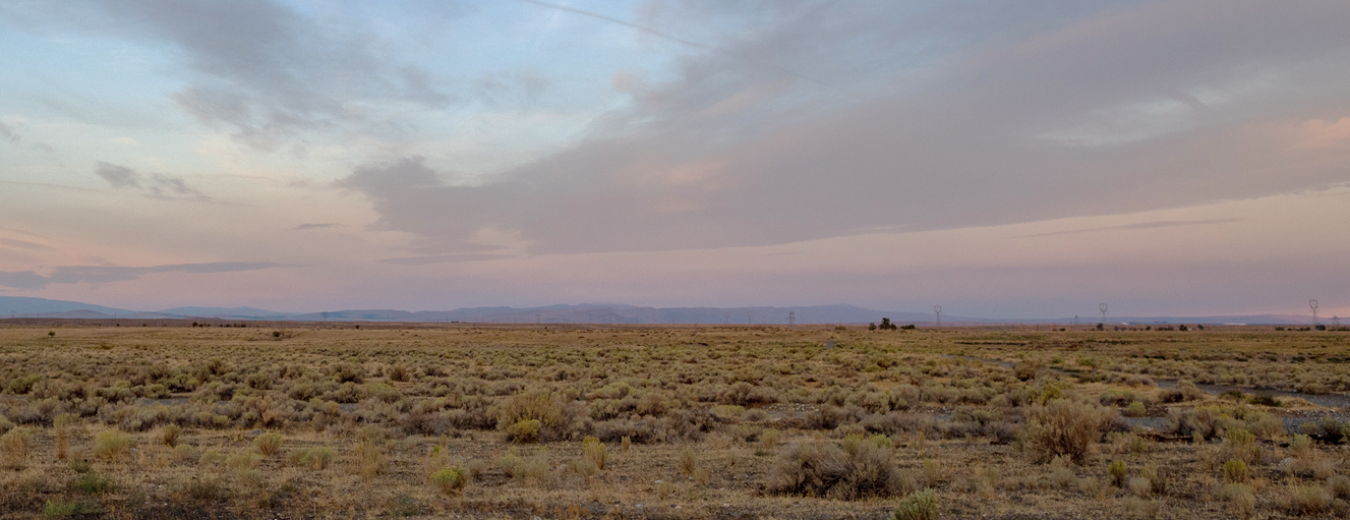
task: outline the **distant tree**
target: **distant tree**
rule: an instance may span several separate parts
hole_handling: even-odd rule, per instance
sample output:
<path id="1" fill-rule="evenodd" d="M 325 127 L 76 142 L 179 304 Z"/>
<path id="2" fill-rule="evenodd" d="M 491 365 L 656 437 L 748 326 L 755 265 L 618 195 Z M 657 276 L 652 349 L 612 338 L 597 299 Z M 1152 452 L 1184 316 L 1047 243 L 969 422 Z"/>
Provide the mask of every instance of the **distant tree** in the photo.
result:
<path id="1" fill-rule="evenodd" d="M 877 330 L 877 325 L 874 323 L 869 323 L 868 329 L 869 331 L 873 331 Z"/>

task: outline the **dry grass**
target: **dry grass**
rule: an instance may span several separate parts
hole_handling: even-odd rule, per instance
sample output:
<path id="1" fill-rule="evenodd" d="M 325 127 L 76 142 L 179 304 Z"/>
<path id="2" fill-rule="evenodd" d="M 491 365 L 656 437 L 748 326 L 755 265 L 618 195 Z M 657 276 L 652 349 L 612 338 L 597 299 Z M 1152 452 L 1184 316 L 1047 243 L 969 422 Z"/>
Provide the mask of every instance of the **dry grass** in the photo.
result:
<path id="1" fill-rule="evenodd" d="M 849 517 L 906 516 L 907 504 L 948 517 L 1273 517 L 1342 514 L 1350 487 L 1341 440 L 1348 425 L 1336 415 L 1285 432 L 1284 418 L 1326 412 L 1309 401 L 1279 397 L 1279 407 L 1249 388 L 1235 396 L 1205 390 L 1210 383 L 1340 392 L 1350 374 L 1350 335 L 1256 332 L 837 331 L 830 328 L 715 327 L 377 328 L 360 329 L 288 328 L 280 335 L 258 328 L 62 328 L 51 338 L 46 329 L 0 328 L 0 435 L 25 430 L 23 464 L 0 469 L 0 518 L 28 518 L 46 513 L 79 516 L 97 508 L 105 518 L 190 517 L 213 510 L 235 518 L 422 516 L 581 518 Z M 1247 464 L 1244 482 L 1223 484 L 1229 459 Z M 923 506 L 920 486 L 943 499 Z M 1160 382 L 1194 381 L 1168 389 Z"/>

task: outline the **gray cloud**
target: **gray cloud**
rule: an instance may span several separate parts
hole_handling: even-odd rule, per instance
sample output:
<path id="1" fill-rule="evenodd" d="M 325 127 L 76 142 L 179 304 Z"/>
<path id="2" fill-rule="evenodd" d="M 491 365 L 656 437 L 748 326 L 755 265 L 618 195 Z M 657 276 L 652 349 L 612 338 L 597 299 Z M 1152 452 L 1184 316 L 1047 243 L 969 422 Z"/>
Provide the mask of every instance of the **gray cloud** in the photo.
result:
<path id="1" fill-rule="evenodd" d="M 1296 10 L 1256 1 L 1195 0 L 1182 2 L 1038 3 L 857 4 L 805 2 L 753 3 L 652 2 L 642 15 L 669 34 L 692 34 L 719 50 L 684 58 L 677 80 L 651 85 L 632 79 L 617 80 L 633 97 L 633 105 L 598 118 L 587 140 L 481 186 L 449 186 L 427 162 L 415 158 L 360 166 L 339 185 L 364 192 L 380 215 L 376 228 L 413 232 L 446 251 L 459 251 L 483 228 L 516 232 L 537 253 L 678 249 L 775 244 L 856 233 L 880 227 L 914 231 L 1139 211 L 1284 192 L 1346 181 L 1345 162 L 1305 159 L 1245 125 L 1317 115 L 1337 118 L 1350 73 L 1330 66 L 1350 51 L 1350 6 L 1338 1 L 1308 2 Z M 849 96 L 746 63 L 772 63 L 844 85 L 861 95 Z M 715 17 L 738 17 L 758 33 L 709 34 Z M 1318 84 L 1293 96 L 1284 84 Z"/>
<path id="2" fill-rule="evenodd" d="M 528 69 L 511 73 L 486 73 L 475 82 L 475 88 L 478 98 L 488 105 L 499 105 L 508 104 L 527 108 L 533 106 L 550 86 L 550 80 L 541 73 L 535 70 Z"/>
<path id="3" fill-rule="evenodd" d="M 95 174 L 106 181 L 115 189 L 130 188 L 142 190 L 155 197 L 165 198 L 174 196 L 204 199 L 207 198 L 198 191 L 188 186 L 186 182 L 179 177 L 156 173 L 144 174 L 123 166 L 99 161 L 96 165 Z"/>
<path id="4" fill-rule="evenodd" d="M 331 223 L 305 223 L 291 228 L 291 230 L 297 230 L 320 229 L 337 227 L 341 227 L 339 224 Z"/>
<path id="5" fill-rule="evenodd" d="M 28 241 L 6 238 L 0 238 L 0 245 L 16 248 L 36 251 L 43 250 L 52 250 L 52 247 L 42 244 Z"/>
<path id="6" fill-rule="evenodd" d="M 100 161 L 96 164 L 95 173 L 106 181 L 114 188 L 139 188 L 141 175 L 129 168 Z"/>
<path id="7" fill-rule="evenodd" d="M 183 58 L 186 86 L 171 96 L 177 106 L 206 125 L 227 129 L 241 141 L 259 150 L 272 150 L 290 144 L 302 143 L 314 133 L 345 131 L 372 131 L 397 122 L 379 119 L 369 108 L 382 103 L 409 103 L 424 109 L 445 107 L 455 102 L 455 97 L 436 89 L 437 80 L 422 68 L 400 63 L 375 37 L 349 26 L 314 20 L 275 0 L 251 0 L 223 3 L 204 0 L 121 0 L 112 2 L 26 3 L 0 8 L 16 18 L 73 24 L 85 31 L 173 46 Z"/>
<path id="8" fill-rule="evenodd" d="M 48 278 L 38 275 L 34 271 L 12 272 L 0 271 L 0 286 L 9 287 L 19 289 L 41 289 L 51 282 Z"/>
<path id="9" fill-rule="evenodd" d="M 95 284 L 134 280 L 147 274 L 175 272 L 193 274 L 201 274 L 246 271 L 258 270 L 282 266 L 272 262 L 217 262 L 215 263 L 181 264 L 143 267 L 93 266 L 63 266 L 55 268 L 48 276 L 39 275 L 32 271 L 12 272 L 0 271 L 0 285 L 18 289 L 41 289 L 50 284 L 65 284 L 88 283 Z"/>
<path id="10" fill-rule="evenodd" d="M 1176 227 L 1211 225 L 1240 222 L 1244 219 L 1229 218 L 1227 219 L 1216 219 L 1185 221 L 1160 221 L 1146 222 L 1123 225 L 1080 229 L 1027 235 L 1019 238 L 1028 238 L 1076 234 L 1093 233 L 1106 231 L 1152 229 Z"/>
<path id="11" fill-rule="evenodd" d="M 21 141 L 20 135 L 10 127 L 4 123 L 0 121 L 0 137 L 13 143 L 17 143 Z"/>
<path id="12" fill-rule="evenodd" d="M 446 263 L 470 262 L 511 258 L 511 255 L 486 253 L 465 253 L 461 254 L 434 255 L 415 257 L 407 257 L 384 259 L 381 262 L 393 264 L 406 265 L 420 265 Z"/>

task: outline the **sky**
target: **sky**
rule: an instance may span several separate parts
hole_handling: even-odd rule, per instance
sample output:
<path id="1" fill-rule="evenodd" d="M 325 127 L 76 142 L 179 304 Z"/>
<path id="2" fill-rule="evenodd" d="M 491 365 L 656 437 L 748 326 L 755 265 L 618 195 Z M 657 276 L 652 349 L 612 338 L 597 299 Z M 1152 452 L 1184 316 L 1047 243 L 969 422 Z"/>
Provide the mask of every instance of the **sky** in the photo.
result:
<path id="1" fill-rule="evenodd" d="M 479 306 L 604 302 L 659 306 L 810 305 L 844 303 L 879 309 L 1025 319 L 1096 315 L 1101 302 L 1118 315 L 1310 314 L 1309 299 L 1318 299 L 1320 316 L 1350 316 L 1350 6 L 1342 0 L 977 1 L 841 0 L 553 0 L 344 2 L 325 0 L 0 0 L 0 215 L 0 296 L 32 296 L 146 310 L 184 305 L 251 306 L 292 312 L 361 308 L 437 310 Z"/>

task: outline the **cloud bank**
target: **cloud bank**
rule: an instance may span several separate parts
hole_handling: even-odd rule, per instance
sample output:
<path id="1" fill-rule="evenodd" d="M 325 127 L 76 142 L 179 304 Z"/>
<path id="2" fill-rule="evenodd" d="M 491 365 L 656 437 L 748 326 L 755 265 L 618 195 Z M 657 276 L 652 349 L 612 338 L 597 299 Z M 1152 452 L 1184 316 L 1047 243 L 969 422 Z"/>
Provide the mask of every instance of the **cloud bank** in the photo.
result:
<path id="1" fill-rule="evenodd" d="M 1326 66 L 1350 54 L 1350 9 L 1338 2 L 1309 2 L 1296 9 L 1260 2 L 1108 2 L 1064 9 L 1059 16 L 1045 16 L 1063 3 L 1022 4 L 975 13 L 957 4 L 820 5 L 789 2 L 775 8 L 716 13 L 762 21 L 763 31 L 712 36 L 718 43 L 683 59 L 678 78 L 648 86 L 617 76 L 615 83 L 634 97 L 632 106 L 608 113 L 581 143 L 477 185 L 458 185 L 420 156 L 374 162 L 357 168 L 338 185 L 365 193 L 380 215 L 375 228 L 414 233 L 446 251 L 482 248 L 473 238 L 487 228 L 512 233 L 534 254 L 691 249 L 778 244 L 884 229 L 922 231 L 1140 211 L 1252 197 L 1350 181 L 1345 165 L 1350 140 L 1341 139 L 1322 149 L 1300 146 L 1302 115 L 1310 106 L 1341 107 L 1350 76 L 1344 68 Z M 850 87 L 842 92 L 748 63 L 784 64 Z M 707 16 L 716 8 L 660 2 L 651 19 Z M 1322 88 L 1293 98 L 1286 89 L 1295 84 L 1316 84 Z M 880 70 L 861 69 L 862 62 L 885 64 Z"/>
<path id="2" fill-rule="evenodd" d="M 14 272 L 0 271 L 0 286 L 22 289 L 42 289 L 51 284 L 103 284 L 137 279 L 144 275 L 156 273 L 178 273 L 199 274 L 220 273 L 259 270 L 277 267 L 281 264 L 266 262 L 218 262 L 214 263 L 183 264 L 142 267 L 98 266 L 58 266 L 47 276 L 40 275 L 32 271 Z"/>

